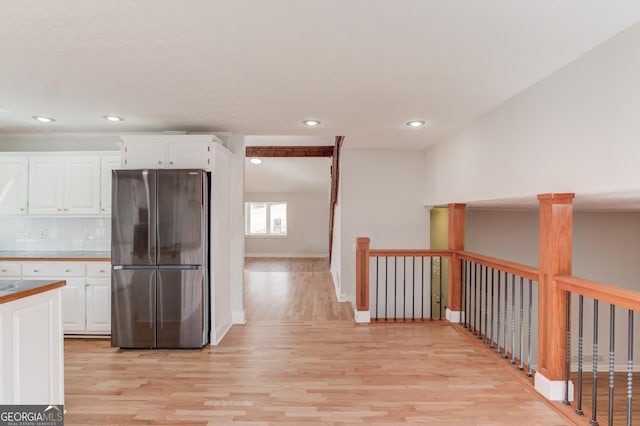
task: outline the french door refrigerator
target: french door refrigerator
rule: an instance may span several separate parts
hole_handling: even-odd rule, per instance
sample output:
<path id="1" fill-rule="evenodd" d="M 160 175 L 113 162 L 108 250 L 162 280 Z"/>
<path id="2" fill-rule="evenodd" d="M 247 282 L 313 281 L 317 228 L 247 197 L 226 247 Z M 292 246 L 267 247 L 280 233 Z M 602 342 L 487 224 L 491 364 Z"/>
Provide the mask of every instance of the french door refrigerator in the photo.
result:
<path id="1" fill-rule="evenodd" d="M 166 169 L 150 170 L 113 170 L 112 179 L 112 347 L 131 348 L 200 348 L 208 343 L 210 326 L 208 257 L 209 253 L 209 225 L 210 175 L 202 170 Z"/>

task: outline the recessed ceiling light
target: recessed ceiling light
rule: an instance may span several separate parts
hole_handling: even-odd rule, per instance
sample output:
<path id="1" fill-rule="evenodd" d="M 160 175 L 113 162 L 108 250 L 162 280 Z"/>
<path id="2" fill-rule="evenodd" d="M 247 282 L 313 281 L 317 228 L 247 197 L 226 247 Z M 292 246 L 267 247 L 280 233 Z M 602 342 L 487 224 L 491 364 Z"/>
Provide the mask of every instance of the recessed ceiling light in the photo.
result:
<path id="1" fill-rule="evenodd" d="M 303 121 L 303 124 L 309 127 L 315 127 L 321 124 L 321 122 L 317 120 L 307 120 Z"/>
<path id="2" fill-rule="evenodd" d="M 406 123 L 407 126 L 414 128 L 418 128 L 424 126 L 426 123 L 426 121 L 420 120 L 414 120 Z"/>
<path id="3" fill-rule="evenodd" d="M 250 158 L 250 162 L 253 164 L 256 164 L 257 165 L 262 163 L 262 160 L 258 158 L 252 158 L 251 160 Z"/>
<path id="4" fill-rule="evenodd" d="M 38 121 L 45 123 L 55 122 L 56 121 L 54 118 L 43 116 L 33 116 L 32 118 Z"/>
<path id="5" fill-rule="evenodd" d="M 118 116 L 112 115 L 106 115 L 102 117 L 105 119 L 114 122 L 119 122 L 124 121 L 124 118 Z"/>

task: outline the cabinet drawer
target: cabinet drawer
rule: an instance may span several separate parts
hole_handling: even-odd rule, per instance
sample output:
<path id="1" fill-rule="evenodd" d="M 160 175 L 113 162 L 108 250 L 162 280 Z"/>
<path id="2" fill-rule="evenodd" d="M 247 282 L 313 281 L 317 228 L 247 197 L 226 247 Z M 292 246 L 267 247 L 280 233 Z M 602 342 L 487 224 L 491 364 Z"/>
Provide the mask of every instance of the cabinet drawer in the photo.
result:
<path id="1" fill-rule="evenodd" d="M 85 276 L 85 264 L 81 262 L 61 263 L 63 262 L 54 262 L 54 268 L 56 272 L 56 275 L 61 276 Z"/>
<path id="2" fill-rule="evenodd" d="M 0 277 L 20 277 L 22 273 L 22 265 L 18 263 L 0 263 Z"/>
<path id="3" fill-rule="evenodd" d="M 87 277 L 103 277 L 108 278 L 111 274 L 111 264 L 107 262 L 91 262 L 86 264 L 87 272 Z"/>
<path id="4" fill-rule="evenodd" d="M 46 277 L 84 276 L 85 272 L 85 267 L 84 263 L 78 262 L 71 262 L 67 263 L 63 262 L 43 262 L 39 263 L 23 263 L 23 276 Z"/>
<path id="5" fill-rule="evenodd" d="M 56 271 L 52 262 L 48 262 L 46 263 L 23 263 L 22 273 L 24 277 L 38 277 L 51 276 L 55 275 Z"/>

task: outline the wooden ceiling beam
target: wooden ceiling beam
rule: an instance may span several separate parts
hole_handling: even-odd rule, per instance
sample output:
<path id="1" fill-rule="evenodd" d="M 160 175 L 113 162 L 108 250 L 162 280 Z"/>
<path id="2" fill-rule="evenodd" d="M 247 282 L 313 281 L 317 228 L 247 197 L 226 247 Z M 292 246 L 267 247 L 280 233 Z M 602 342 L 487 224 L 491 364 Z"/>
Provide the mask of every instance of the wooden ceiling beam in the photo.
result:
<path id="1" fill-rule="evenodd" d="M 246 157 L 325 157 L 332 157 L 334 153 L 334 146 L 246 146 Z"/>

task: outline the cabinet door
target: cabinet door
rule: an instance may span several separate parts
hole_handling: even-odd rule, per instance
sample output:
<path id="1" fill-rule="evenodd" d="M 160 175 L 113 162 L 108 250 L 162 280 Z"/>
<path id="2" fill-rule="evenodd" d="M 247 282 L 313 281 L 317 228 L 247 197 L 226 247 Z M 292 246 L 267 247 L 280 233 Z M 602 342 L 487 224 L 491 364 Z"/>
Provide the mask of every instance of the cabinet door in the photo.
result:
<path id="1" fill-rule="evenodd" d="M 65 159 L 64 200 L 64 204 L 63 209 L 65 214 L 99 214 L 100 210 L 100 159 L 97 157 L 71 157 Z"/>
<path id="2" fill-rule="evenodd" d="M 66 281 L 66 286 L 62 287 L 63 303 L 63 326 L 64 332 L 76 332 L 85 330 L 85 283 L 84 278 L 64 278 Z"/>
<path id="3" fill-rule="evenodd" d="M 64 161 L 59 157 L 31 157 L 29 165 L 29 214 L 63 214 L 63 192 L 64 170 Z"/>
<path id="4" fill-rule="evenodd" d="M 5 157 L 0 159 L 0 214 L 15 215 L 25 215 L 27 211 L 28 177 L 28 157 Z"/>
<path id="5" fill-rule="evenodd" d="M 103 157 L 101 160 L 101 203 L 100 201 L 101 206 L 100 213 L 106 215 L 111 215 L 111 197 L 112 171 L 115 169 L 119 169 L 121 161 L 119 157 Z"/>
<path id="6" fill-rule="evenodd" d="M 212 148 L 210 143 L 204 142 L 171 142 L 167 144 L 168 146 L 168 168 L 191 168 L 208 169 L 211 165 L 211 160 Z"/>
<path id="7" fill-rule="evenodd" d="M 108 278 L 88 278 L 86 288 L 86 328 L 87 332 L 93 332 L 110 334 L 111 330 L 111 280 Z"/>
<path id="8" fill-rule="evenodd" d="M 166 168 L 166 143 L 151 141 L 153 142 L 129 142 L 124 146 L 123 163 L 125 169 L 145 169 Z"/>

